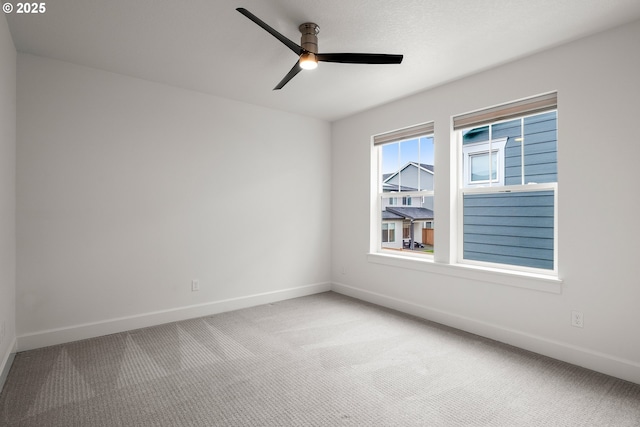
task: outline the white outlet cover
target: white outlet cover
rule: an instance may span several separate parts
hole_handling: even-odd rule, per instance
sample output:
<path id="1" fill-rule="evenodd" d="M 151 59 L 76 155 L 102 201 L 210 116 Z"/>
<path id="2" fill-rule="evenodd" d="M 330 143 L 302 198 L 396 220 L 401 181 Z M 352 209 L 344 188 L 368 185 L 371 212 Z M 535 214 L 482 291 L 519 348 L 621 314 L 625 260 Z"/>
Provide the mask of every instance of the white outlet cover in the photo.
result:
<path id="1" fill-rule="evenodd" d="M 572 326 L 583 328 L 584 324 L 583 312 L 573 311 L 571 313 L 571 322 Z"/>

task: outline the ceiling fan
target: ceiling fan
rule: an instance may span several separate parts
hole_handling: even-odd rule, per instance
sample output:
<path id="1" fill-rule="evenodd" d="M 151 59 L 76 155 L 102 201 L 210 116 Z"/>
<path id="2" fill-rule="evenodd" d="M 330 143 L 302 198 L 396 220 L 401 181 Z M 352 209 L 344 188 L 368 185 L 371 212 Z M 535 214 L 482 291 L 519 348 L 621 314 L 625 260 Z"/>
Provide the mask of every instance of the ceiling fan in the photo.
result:
<path id="1" fill-rule="evenodd" d="M 361 64 L 401 64 L 404 55 L 384 54 L 354 53 L 318 53 L 318 44 L 317 35 L 319 31 L 318 25 L 314 23 L 304 23 L 299 26 L 301 34 L 301 45 L 297 44 L 286 37 L 244 8 L 237 8 L 236 10 L 265 30 L 281 42 L 299 56 L 299 60 L 282 80 L 277 85 L 274 90 L 282 89 L 287 83 L 303 69 L 312 69 L 316 68 L 319 62 L 331 62 Z"/>

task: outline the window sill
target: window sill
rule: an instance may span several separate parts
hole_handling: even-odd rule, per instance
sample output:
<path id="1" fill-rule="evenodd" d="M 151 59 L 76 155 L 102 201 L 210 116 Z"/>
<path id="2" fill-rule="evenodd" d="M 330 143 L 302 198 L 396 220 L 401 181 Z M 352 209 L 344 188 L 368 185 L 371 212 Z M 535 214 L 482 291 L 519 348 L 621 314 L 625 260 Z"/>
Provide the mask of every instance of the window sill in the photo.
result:
<path id="1" fill-rule="evenodd" d="M 477 281 L 478 281 L 557 294 L 561 294 L 563 281 L 555 276 L 499 269 L 473 265 L 461 264 L 444 264 L 435 262 L 432 258 L 420 258 L 382 253 L 368 253 L 367 260 L 372 263 L 414 270 Z"/>

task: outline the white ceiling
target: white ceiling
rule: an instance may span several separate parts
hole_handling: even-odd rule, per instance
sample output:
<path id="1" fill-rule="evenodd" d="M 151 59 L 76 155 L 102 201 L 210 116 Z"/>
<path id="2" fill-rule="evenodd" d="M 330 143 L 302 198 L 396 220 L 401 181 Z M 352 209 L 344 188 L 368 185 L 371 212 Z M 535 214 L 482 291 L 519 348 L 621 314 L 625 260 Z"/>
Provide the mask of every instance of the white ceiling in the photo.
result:
<path id="1" fill-rule="evenodd" d="M 255 0 L 47 0 L 45 14 L 5 14 L 17 51 L 48 57 L 255 104 L 332 121 L 372 107 L 565 42 L 640 18 L 640 0 Z M 299 24 L 311 21 L 320 25 L 319 52 L 360 52 L 405 54 L 401 65 L 362 65 L 321 63 L 316 70 L 301 72 L 280 91 L 271 91 L 296 62 L 296 55 L 269 34 L 236 11 L 236 7 L 244 7 L 296 43 L 300 43 Z"/>

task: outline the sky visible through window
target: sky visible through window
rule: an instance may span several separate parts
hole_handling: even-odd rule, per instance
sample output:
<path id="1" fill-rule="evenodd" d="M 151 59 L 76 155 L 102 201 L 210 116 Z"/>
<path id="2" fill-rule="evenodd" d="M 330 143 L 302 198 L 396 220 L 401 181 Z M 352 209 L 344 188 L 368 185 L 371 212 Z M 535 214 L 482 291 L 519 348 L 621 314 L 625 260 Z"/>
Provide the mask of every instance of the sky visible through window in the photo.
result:
<path id="1" fill-rule="evenodd" d="M 432 165 L 434 164 L 434 145 L 432 136 L 423 137 L 387 144 L 382 146 L 382 173 L 385 174 L 397 172 L 403 166 L 410 162 L 415 162 Z"/>

